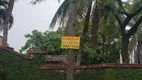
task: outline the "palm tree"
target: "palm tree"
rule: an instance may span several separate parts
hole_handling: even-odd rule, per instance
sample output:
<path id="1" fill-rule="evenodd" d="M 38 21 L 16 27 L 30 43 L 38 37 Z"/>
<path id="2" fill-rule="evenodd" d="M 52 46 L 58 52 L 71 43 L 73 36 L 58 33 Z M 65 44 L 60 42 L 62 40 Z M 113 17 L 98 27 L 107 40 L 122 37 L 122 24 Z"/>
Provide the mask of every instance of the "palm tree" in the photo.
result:
<path id="1" fill-rule="evenodd" d="M 79 7 L 77 9 L 77 18 L 79 23 L 79 20 L 83 20 L 85 19 L 84 23 L 84 27 L 83 32 L 81 36 L 81 42 L 78 56 L 77 57 L 77 64 L 75 65 L 80 65 L 81 59 L 81 57 L 83 53 L 83 46 L 86 36 L 87 31 L 88 33 L 88 26 L 90 19 L 91 16 L 92 18 L 92 41 L 94 45 L 93 45 L 94 47 L 97 39 L 98 31 L 98 27 L 100 22 L 98 21 L 100 20 L 99 15 L 99 4 L 98 6 L 97 1 L 93 0 L 87 0 L 89 1 L 83 0 L 78 0 L 78 2 L 77 2 Z M 52 20 L 50 27 L 53 27 L 56 23 L 58 20 L 62 26 L 63 25 L 66 23 L 66 19 L 68 16 L 68 10 L 67 12 L 68 8 L 67 10 L 68 6 L 68 0 L 65 0 L 61 6 L 60 6 Z M 92 17 L 91 15 L 92 12 Z M 95 3 L 94 5 L 93 3 L 94 3 Z M 92 7 L 92 3 L 93 5 Z M 103 11 L 102 9 L 101 11 Z M 85 14 L 87 15 L 84 15 Z"/>
<path id="2" fill-rule="evenodd" d="M 12 27 L 13 21 L 12 11 L 13 9 L 14 4 L 14 0 L 10 0 L 9 2 L 3 1 L 7 3 L 3 5 L 5 5 L 3 10 L 2 8 L 1 11 L 1 17 L 2 21 L 3 21 L 1 26 L 3 30 L 3 43 L 2 41 L 3 45 L 2 43 L 3 47 L 7 47 L 7 42 L 8 30 Z"/>
<path id="3" fill-rule="evenodd" d="M 2 0 L 0 0 L 0 31 L 3 31 L 4 27 L 4 21 L 6 16 L 5 13 L 6 15 L 6 11 L 8 8 L 8 1 Z M 9 23 L 9 30 L 12 26 L 13 22 L 13 15 L 11 13 Z"/>
<path id="4" fill-rule="evenodd" d="M 77 7 L 76 3 L 77 5 L 77 0 L 69 0 L 69 6 L 68 10 L 69 12 L 69 16 L 67 22 L 67 26 L 68 30 L 67 28 L 68 32 L 68 36 L 75 36 L 76 34 L 76 18 L 77 20 L 76 15 L 77 11 Z M 73 80 L 74 68 L 74 52 L 71 48 L 68 52 L 67 57 L 68 61 L 67 68 L 67 75 L 66 80 Z"/>
<path id="5" fill-rule="evenodd" d="M 93 9 L 92 4 L 94 1 L 95 0 L 87 0 L 89 1 L 83 0 L 77 0 L 77 7 L 78 5 L 77 10 L 77 22 L 79 22 L 85 19 L 84 23 L 84 27 L 83 32 L 81 36 L 81 42 L 79 52 L 77 59 L 77 64 L 75 65 L 80 65 L 81 59 L 81 57 L 83 53 L 83 46 L 86 36 L 86 34 L 88 30 L 88 26 L 90 19 L 91 14 L 90 16 L 91 12 L 92 14 L 92 7 Z M 53 28 L 58 20 L 60 24 L 62 26 L 63 26 L 67 24 L 66 20 L 67 20 L 69 12 L 68 11 L 68 2 L 69 4 L 68 0 L 65 0 L 59 8 L 56 13 L 52 20 L 50 27 L 51 28 Z M 93 24 L 95 24 L 96 21 L 93 21 Z M 92 25 L 94 26 L 92 27 L 96 27 L 96 25 Z M 95 31 L 93 30 L 94 32 L 97 31 L 97 28 Z M 92 16 L 95 18 L 97 17 Z"/>

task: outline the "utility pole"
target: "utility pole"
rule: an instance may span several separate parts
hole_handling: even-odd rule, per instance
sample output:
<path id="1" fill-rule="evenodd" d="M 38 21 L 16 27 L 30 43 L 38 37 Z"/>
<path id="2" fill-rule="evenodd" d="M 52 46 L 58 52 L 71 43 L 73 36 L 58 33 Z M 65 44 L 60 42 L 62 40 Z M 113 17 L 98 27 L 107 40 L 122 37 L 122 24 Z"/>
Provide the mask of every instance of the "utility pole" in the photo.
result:
<path id="1" fill-rule="evenodd" d="M 76 15 L 77 9 L 76 0 L 69 0 L 69 16 L 67 24 L 68 34 L 68 36 L 75 36 L 76 34 Z M 68 61 L 67 66 L 67 75 L 66 80 L 73 80 L 74 68 L 74 52 L 71 48 L 68 52 L 67 57 Z"/>

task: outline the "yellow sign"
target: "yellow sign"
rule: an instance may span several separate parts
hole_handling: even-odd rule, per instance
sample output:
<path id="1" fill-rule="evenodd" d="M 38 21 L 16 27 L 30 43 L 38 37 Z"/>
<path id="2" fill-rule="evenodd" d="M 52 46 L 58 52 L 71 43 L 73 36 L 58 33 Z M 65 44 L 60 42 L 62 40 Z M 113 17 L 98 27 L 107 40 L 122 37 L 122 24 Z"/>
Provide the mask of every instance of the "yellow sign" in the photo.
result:
<path id="1" fill-rule="evenodd" d="M 70 49 L 79 49 L 80 45 L 80 37 L 66 36 L 62 36 L 61 47 L 61 48 Z"/>

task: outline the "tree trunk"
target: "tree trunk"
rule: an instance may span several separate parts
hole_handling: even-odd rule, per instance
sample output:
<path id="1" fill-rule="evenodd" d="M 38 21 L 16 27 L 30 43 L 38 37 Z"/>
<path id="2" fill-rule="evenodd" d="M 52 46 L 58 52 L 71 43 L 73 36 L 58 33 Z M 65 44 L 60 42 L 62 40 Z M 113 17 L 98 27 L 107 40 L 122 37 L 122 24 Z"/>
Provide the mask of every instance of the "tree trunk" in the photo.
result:
<path id="1" fill-rule="evenodd" d="M 82 34 L 81 40 L 80 43 L 80 47 L 79 52 L 77 57 L 77 61 L 76 65 L 79 66 L 81 62 L 81 58 L 83 53 L 83 47 L 86 34 Z"/>
<path id="2" fill-rule="evenodd" d="M 73 80 L 74 68 L 74 51 L 73 50 L 69 50 L 67 56 L 68 63 L 67 64 L 67 79 L 65 80 Z"/>
<path id="3" fill-rule="evenodd" d="M 5 15 L 6 15 L 4 22 L 4 26 L 3 37 L 2 45 L 3 47 L 7 47 L 8 33 L 8 28 L 9 30 L 8 26 L 9 27 L 8 23 L 9 23 L 10 16 L 12 12 L 14 4 L 14 0 L 10 0 L 8 5 L 8 9 Z"/>
<path id="4" fill-rule="evenodd" d="M 75 36 L 76 34 L 76 20 L 77 22 L 76 17 L 76 13 L 77 11 L 76 6 L 77 8 L 76 4 L 76 0 L 69 0 L 69 16 L 68 20 L 67 25 L 68 36 Z"/>
<path id="5" fill-rule="evenodd" d="M 139 37 L 138 39 L 137 52 L 138 57 L 137 58 L 138 64 L 142 64 L 142 41 Z"/>
<path id="6" fill-rule="evenodd" d="M 7 43 L 8 35 L 8 22 L 7 20 L 4 24 L 4 28 L 3 35 L 2 45 L 3 47 L 7 47 Z"/>
<path id="7" fill-rule="evenodd" d="M 133 55 L 134 53 L 134 63 L 137 64 L 138 64 L 139 57 L 139 53 L 138 55 L 139 51 L 138 53 L 139 49 L 138 46 L 139 48 L 138 40 L 135 45 Z"/>
<path id="8" fill-rule="evenodd" d="M 128 38 L 125 36 L 126 37 L 122 36 L 122 52 L 121 50 L 122 55 L 122 59 L 123 63 L 129 63 L 129 59 L 128 48 L 129 42 L 129 38 Z"/>
<path id="9" fill-rule="evenodd" d="M 99 8 L 95 3 L 92 15 L 92 46 L 95 47 L 97 42 L 98 32 L 100 20 L 99 9 Z M 96 0 L 96 4 L 97 2 L 97 0 Z"/>
<path id="10" fill-rule="evenodd" d="M 77 9 L 76 0 L 69 0 L 69 16 L 67 25 L 68 31 L 68 36 L 75 36 L 76 32 L 76 15 Z M 68 52 L 67 56 L 68 60 L 67 67 L 67 75 L 66 80 L 73 80 L 74 68 L 74 51 L 70 49 Z"/>
<path id="11" fill-rule="evenodd" d="M 81 62 L 81 58 L 83 53 L 83 48 L 84 42 L 86 38 L 86 35 L 88 31 L 88 27 L 90 18 L 90 14 L 92 5 L 92 0 L 90 0 L 88 6 L 87 14 L 86 15 L 85 19 L 83 32 L 81 37 L 80 46 L 79 52 L 77 57 L 77 61 L 76 65 L 79 66 Z"/>

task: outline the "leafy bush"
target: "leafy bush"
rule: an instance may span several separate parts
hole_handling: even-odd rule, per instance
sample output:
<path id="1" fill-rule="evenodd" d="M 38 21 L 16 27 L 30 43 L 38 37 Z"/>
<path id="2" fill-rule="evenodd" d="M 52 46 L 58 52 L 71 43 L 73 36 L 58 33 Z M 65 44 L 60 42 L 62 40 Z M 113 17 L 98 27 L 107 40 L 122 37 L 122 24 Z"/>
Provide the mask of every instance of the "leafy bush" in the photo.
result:
<path id="1" fill-rule="evenodd" d="M 43 56 L 39 55 L 34 56 L 34 60 L 30 61 L 31 60 L 26 60 L 20 57 L 15 55 L 16 54 L 6 52 L 4 51 L 0 51 L 0 69 L 5 72 L 5 73 L 6 80 L 63 80 L 65 79 L 65 73 L 62 73 L 54 71 L 44 71 L 40 70 L 40 64 L 44 63 L 43 62 Z M 0 73 L 0 80 L 4 80 L 3 77 L 4 74 L 1 74 L 1 70 Z"/>
<path id="2" fill-rule="evenodd" d="M 64 72 L 53 71 L 45 70 L 40 70 L 40 64 L 43 64 L 43 57 L 45 56 L 38 55 L 34 56 L 34 60 L 31 61 L 23 59 L 24 58 L 19 57 L 14 54 L 2 51 L 0 51 L 0 80 L 66 80 L 66 77 Z M 87 71 L 79 72 L 74 74 L 74 80 L 142 80 L 142 76 L 141 78 L 142 73 L 142 69 L 131 69 L 113 68 L 105 68 L 103 69 L 96 69 Z"/>
<path id="3" fill-rule="evenodd" d="M 142 80 L 142 76 L 141 78 L 142 73 L 142 69 L 126 69 L 118 68 L 120 69 L 116 68 L 107 68 L 103 69 L 98 69 L 89 71 L 81 72 L 77 73 L 74 78 L 74 80 Z"/>
<path id="4" fill-rule="evenodd" d="M 0 71 L 0 80 L 6 80 L 6 79 L 4 71 Z"/>

